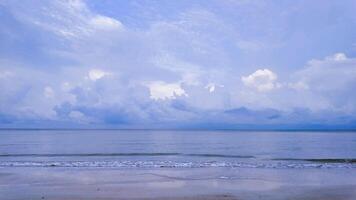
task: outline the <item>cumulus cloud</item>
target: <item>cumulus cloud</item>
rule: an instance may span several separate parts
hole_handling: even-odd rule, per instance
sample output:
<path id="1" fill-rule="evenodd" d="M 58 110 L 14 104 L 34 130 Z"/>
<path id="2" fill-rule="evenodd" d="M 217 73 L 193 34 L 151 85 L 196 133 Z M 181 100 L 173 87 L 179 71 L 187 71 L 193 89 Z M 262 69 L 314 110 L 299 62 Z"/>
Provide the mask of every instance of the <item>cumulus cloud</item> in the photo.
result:
<path id="1" fill-rule="evenodd" d="M 327 111 L 341 117 L 354 116 L 355 104 L 355 59 L 339 53 L 320 59 L 313 59 L 303 67 L 310 54 L 287 53 L 293 46 L 307 43 L 301 42 L 298 34 L 293 34 L 292 41 L 285 41 L 289 33 L 282 33 L 288 23 L 284 21 L 288 16 L 278 19 L 287 8 L 279 10 L 280 6 L 255 7 L 249 3 L 230 5 L 226 7 L 225 3 L 211 3 L 218 6 L 208 6 L 198 3 L 173 2 L 174 6 L 142 2 L 133 7 L 125 2 L 118 2 L 130 7 L 126 12 L 108 16 L 91 1 L 65 1 L 59 0 L 35 2 L 33 1 L 1 1 L 0 6 L 2 28 L 0 32 L 0 111 L 0 122 L 2 115 L 14 115 L 14 119 L 51 120 L 97 124 L 115 124 L 131 126 L 153 124 L 162 122 L 181 123 L 205 123 L 217 121 L 224 123 L 236 123 L 253 122 L 255 114 L 257 121 L 279 120 L 280 124 L 296 118 L 282 118 L 287 112 L 292 113 L 295 108 L 301 108 L 303 115 L 316 116 L 313 112 Z M 269 69 L 256 69 L 255 66 L 272 66 L 279 75 Z M 277 12 L 266 12 L 271 7 Z M 254 72 L 248 75 L 241 73 L 247 71 Z M 223 14 L 217 7 L 227 10 Z M 321 57 L 321 51 L 314 56 Z M 229 11 L 230 6 L 236 6 Z M 151 5 L 153 9 L 147 9 Z"/>
<path id="2" fill-rule="evenodd" d="M 160 81 L 157 81 L 153 82 L 148 84 L 148 85 L 150 92 L 150 98 L 151 98 L 155 100 L 159 100 L 174 99 L 179 96 L 187 96 L 187 95 L 184 89 L 181 88 L 180 84 L 176 83 L 167 83 Z"/>
<path id="3" fill-rule="evenodd" d="M 356 106 L 354 102 L 356 102 L 356 98 L 352 91 L 356 90 L 356 58 L 348 58 L 344 53 L 337 53 L 333 55 L 328 56 L 323 59 L 314 59 L 308 62 L 307 66 L 295 73 L 295 76 L 300 80 L 293 86 L 298 86 L 298 88 L 308 89 L 311 94 L 312 92 L 312 98 L 322 97 L 330 104 L 329 109 L 336 110 L 342 110 L 348 112 L 356 112 Z"/>
<path id="4" fill-rule="evenodd" d="M 265 92 L 270 91 L 281 86 L 276 82 L 277 78 L 277 76 L 275 73 L 268 69 L 260 69 L 247 76 L 242 76 L 241 79 L 244 85 L 258 90 L 258 91 Z"/>

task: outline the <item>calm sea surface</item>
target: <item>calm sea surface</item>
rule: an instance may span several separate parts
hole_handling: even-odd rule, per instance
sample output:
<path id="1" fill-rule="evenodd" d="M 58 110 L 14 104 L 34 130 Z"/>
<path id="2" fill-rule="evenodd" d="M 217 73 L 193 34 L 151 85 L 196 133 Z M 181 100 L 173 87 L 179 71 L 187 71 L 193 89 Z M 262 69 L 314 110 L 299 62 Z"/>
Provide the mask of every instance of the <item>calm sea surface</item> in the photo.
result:
<path id="1" fill-rule="evenodd" d="M 205 167 L 254 168 L 356 168 L 356 132 L 251 132 L 229 131 L 150 131 L 140 130 L 134 131 L 118 130 L 9 130 L 1 130 L 0 135 L 0 167 L 86 167 L 93 168 L 97 167 L 120 168 L 201 168 Z"/>

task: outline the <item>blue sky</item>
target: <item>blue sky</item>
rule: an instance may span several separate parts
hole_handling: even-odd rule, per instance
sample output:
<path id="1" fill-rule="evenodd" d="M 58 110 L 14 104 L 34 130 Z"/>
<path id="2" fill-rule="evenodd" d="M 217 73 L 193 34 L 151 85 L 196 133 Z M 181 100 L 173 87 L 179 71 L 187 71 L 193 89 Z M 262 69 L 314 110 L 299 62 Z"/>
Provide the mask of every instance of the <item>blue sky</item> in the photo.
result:
<path id="1" fill-rule="evenodd" d="M 306 0 L 286 1 L 228 0 L 181 1 L 147 0 L 118 1 L 112 0 L 95 1 L 87 0 L 56 1 L 0 0 L 0 128 L 62 128 L 69 127 L 112 128 L 308 128 L 356 128 L 356 14 L 356 1 Z"/>

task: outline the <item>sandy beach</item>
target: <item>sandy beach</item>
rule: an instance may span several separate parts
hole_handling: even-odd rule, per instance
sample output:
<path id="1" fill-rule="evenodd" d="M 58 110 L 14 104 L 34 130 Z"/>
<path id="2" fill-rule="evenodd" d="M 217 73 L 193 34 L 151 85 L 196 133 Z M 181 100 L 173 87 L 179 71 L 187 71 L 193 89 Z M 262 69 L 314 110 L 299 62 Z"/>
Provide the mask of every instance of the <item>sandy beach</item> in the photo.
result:
<path id="1" fill-rule="evenodd" d="M 70 200 L 83 199 L 98 199 L 102 200 L 127 199 L 135 200 L 144 199 L 172 199 L 179 200 L 183 199 L 190 200 L 210 199 L 233 200 L 256 200 L 260 199 L 273 200 L 352 200 L 356 198 L 356 171 L 352 169 L 337 170 L 333 169 L 284 169 L 211 169 L 207 168 L 201 169 L 114 169 L 89 169 L 43 168 L 0 168 L 0 200 L 40 199 Z"/>
<path id="2" fill-rule="evenodd" d="M 77 0 L 0 0 L 0 200 L 356 200 L 356 0 Z"/>

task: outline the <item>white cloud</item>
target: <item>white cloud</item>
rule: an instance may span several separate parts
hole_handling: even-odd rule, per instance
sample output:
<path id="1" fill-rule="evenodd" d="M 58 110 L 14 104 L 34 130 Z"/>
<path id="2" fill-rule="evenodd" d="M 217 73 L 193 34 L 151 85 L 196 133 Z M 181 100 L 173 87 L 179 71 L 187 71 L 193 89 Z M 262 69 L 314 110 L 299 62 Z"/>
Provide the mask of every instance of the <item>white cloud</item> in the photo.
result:
<path id="1" fill-rule="evenodd" d="M 320 60 L 311 60 L 308 64 L 304 69 L 300 70 L 295 74 L 298 78 L 299 88 L 307 87 L 309 92 L 312 94 L 311 99 L 317 99 L 322 98 L 326 100 L 330 106 L 327 108 L 333 110 L 352 111 L 356 111 L 356 106 L 355 104 L 356 100 L 355 96 L 353 92 L 356 88 L 356 59 L 352 58 L 347 58 L 345 54 L 341 53 L 337 53 Z"/>
<path id="2" fill-rule="evenodd" d="M 7 2 L 8 6 L 12 9 L 19 19 L 27 23 L 32 24 L 66 39 L 73 40 L 81 39 L 95 35 L 97 31 L 106 31 L 123 30 L 123 25 L 119 20 L 95 13 L 91 10 L 83 0 L 68 0 L 70 1 L 52 0 L 54 1 L 30 2 L 26 2 L 16 3 L 16 1 L 11 2 Z"/>
<path id="3" fill-rule="evenodd" d="M 123 26 L 121 22 L 115 19 L 108 17 L 100 15 L 97 15 L 90 20 L 90 24 L 95 28 L 103 30 L 118 30 L 123 28 Z"/>
<path id="4" fill-rule="evenodd" d="M 156 81 L 149 84 L 148 85 L 150 92 L 150 98 L 156 100 L 174 99 L 178 96 L 188 96 L 183 88 L 181 88 L 180 84 L 176 83 L 167 83 L 160 81 Z"/>
<path id="5" fill-rule="evenodd" d="M 241 77 L 241 79 L 244 85 L 249 87 L 257 89 L 259 91 L 264 92 L 272 90 L 281 86 L 280 85 L 279 83 L 276 83 L 277 77 L 277 75 L 270 70 L 268 69 L 260 69 L 249 75 Z"/>
<path id="6" fill-rule="evenodd" d="M 335 53 L 335 54 L 326 58 L 327 60 L 340 61 L 347 60 L 347 58 L 345 54 L 343 53 Z"/>
<path id="7" fill-rule="evenodd" d="M 224 85 L 219 85 L 214 83 L 210 83 L 206 85 L 205 88 L 205 89 L 209 89 L 207 90 L 211 93 L 215 91 L 217 87 L 224 87 Z"/>
<path id="8" fill-rule="evenodd" d="M 11 78 L 11 83 L 8 73 L 0 73 L 0 96 L 1 106 L 11 113 L 8 104 L 15 110 L 27 106 L 33 113 L 45 113 L 64 103 L 70 103 L 74 107 L 86 107 L 90 110 L 94 108 L 124 110 L 128 113 L 137 113 L 141 116 L 153 116 L 170 104 L 158 101 L 153 104 L 152 100 L 166 100 L 178 98 L 180 102 L 193 110 L 223 110 L 243 106 L 254 108 L 272 107 L 278 109 L 300 107 L 314 108 L 321 105 L 327 110 L 335 104 L 329 99 L 338 99 L 339 103 L 350 107 L 355 107 L 353 91 L 355 91 L 355 61 L 341 52 L 321 60 L 317 61 L 305 67 L 293 81 L 288 80 L 283 75 L 283 88 L 270 93 L 266 92 L 281 87 L 280 80 L 270 69 L 252 69 L 253 74 L 238 74 L 241 70 L 233 66 L 242 66 L 247 58 L 256 57 L 254 53 L 258 53 L 263 51 L 263 55 L 269 56 L 267 49 L 272 48 L 270 44 L 278 41 L 255 37 L 242 37 L 238 27 L 233 27 L 217 13 L 205 11 L 179 12 L 179 15 L 166 18 L 140 21 L 144 26 L 133 23 L 126 27 L 118 20 L 98 13 L 86 6 L 85 1 L 46 1 L 27 9 L 33 2 L 28 3 L 18 11 L 12 11 L 21 22 L 32 29 L 35 23 L 34 31 L 40 35 L 49 36 L 46 38 L 38 37 L 38 43 L 50 56 L 51 62 L 42 64 L 56 63 L 52 70 L 46 70 L 41 73 L 42 68 L 36 66 L 36 70 L 31 70 L 30 65 L 21 67 L 25 70 L 20 78 Z M 79 120 L 90 111 L 71 111 L 68 116 Z M 231 50 L 231 44 L 236 44 L 244 52 L 236 57 L 231 55 L 236 49 Z M 144 110 L 150 103 L 157 107 Z M 90 66 L 97 67 L 106 66 L 102 69 L 91 69 Z M 290 68 L 285 68 L 286 72 L 293 73 Z M 22 40 L 22 34 L 14 35 Z M 259 63 L 267 60 L 262 56 Z M 14 77 L 21 73 L 15 70 Z M 175 116 L 175 109 L 170 117 Z M 243 84 L 235 84 L 241 80 Z M 15 27 L 16 31 L 23 29 Z M 75 63 L 70 66 L 65 63 Z M 179 98 L 189 95 L 189 98 Z M 118 19 L 123 15 L 117 15 Z M 163 80 L 150 82 L 152 80 Z"/>
<path id="9" fill-rule="evenodd" d="M 91 69 L 88 74 L 88 78 L 93 81 L 99 80 L 99 79 L 103 78 L 103 77 L 111 74 L 111 73 L 98 69 Z"/>
<path id="10" fill-rule="evenodd" d="M 208 85 L 207 84 L 206 89 L 208 89 L 210 93 L 215 91 L 215 86 L 213 83 L 212 85 Z"/>
<path id="11" fill-rule="evenodd" d="M 345 54 L 341 53 L 337 53 L 327 57 L 321 60 L 313 60 L 309 61 L 307 66 L 303 69 L 297 72 L 296 75 L 305 83 L 315 90 L 315 89 L 322 90 L 326 90 L 343 89 L 350 83 L 354 82 L 356 79 L 356 63 L 355 59 L 351 59 L 347 58 Z"/>

